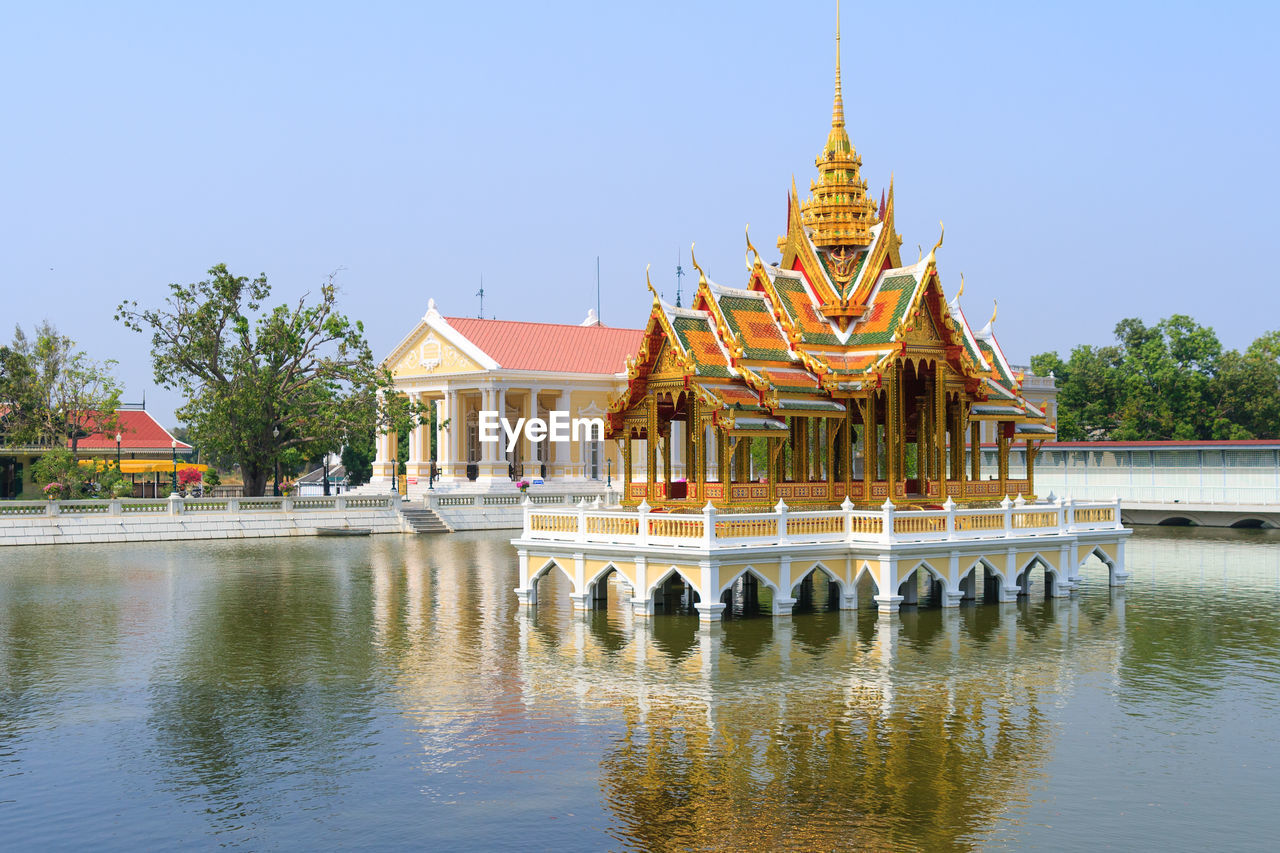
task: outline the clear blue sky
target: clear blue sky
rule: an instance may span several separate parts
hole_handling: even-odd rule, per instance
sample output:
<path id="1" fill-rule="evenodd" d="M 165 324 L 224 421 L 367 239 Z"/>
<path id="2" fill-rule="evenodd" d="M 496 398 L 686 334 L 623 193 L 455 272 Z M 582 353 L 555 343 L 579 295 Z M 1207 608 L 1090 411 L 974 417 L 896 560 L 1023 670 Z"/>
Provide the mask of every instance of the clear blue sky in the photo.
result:
<path id="1" fill-rule="evenodd" d="M 340 266 L 345 312 L 363 321 L 376 353 L 387 353 L 435 298 L 444 314 L 474 314 L 483 273 L 486 316 L 577 323 L 594 304 L 596 256 L 601 256 L 603 318 L 608 325 L 642 325 L 649 305 L 643 268 L 672 299 L 677 253 L 697 240 L 699 262 L 721 284 L 742 285 L 745 223 L 766 257 L 785 224 L 785 195 L 793 175 L 804 194 L 829 124 L 834 50 L 832 1 L 799 3 L 420 3 L 10 4 L 3 11 L 0 165 L 4 326 L 50 320 L 99 358 L 117 358 L 130 401 L 146 396 L 168 424 L 178 399 L 153 385 L 147 341 L 110 320 L 120 298 L 156 305 L 170 281 L 196 281 L 217 261 L 244 275 L 267 272 L 279 301 L 295 298 Z M 1279 3 L 844 3 L 845 100 L 849 129 L 875 198 L 894 172 L 905 261 L 947 229 L 938 263 L 949 294 L 965 272 L 967 311 L 981 325 L 999 297 L 998 333 L 1011 360 L 1080 343 L 1108 344 L 1116 320 L 1190 313 L 1235 348 L 1280 325 L 1276 246 Z"/>

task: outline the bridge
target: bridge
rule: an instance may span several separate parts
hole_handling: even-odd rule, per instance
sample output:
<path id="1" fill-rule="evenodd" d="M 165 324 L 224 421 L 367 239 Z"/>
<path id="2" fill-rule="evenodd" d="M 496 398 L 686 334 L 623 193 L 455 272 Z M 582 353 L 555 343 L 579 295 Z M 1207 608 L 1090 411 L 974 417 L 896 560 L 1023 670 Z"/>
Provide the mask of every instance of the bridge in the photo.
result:
<path id="1" fill-rule="evenodd" d="M 1136 524 L 1193 525 L 1216 527 L 1280 527 L 1280 440 L 1251 440 L 1247 441 L 1071 442 L 1045 443 L 1034 460 L 1035 492 L 1043 497 L 1052 493 L 1083 501 L 1121 498 L 1123 522 Z M 1010 477 L 1025 477 L 1025 451 L 1019 450 L 1010 454 Z M 983 476 L 996 474 L 996 449 L 983 447 Z"/>

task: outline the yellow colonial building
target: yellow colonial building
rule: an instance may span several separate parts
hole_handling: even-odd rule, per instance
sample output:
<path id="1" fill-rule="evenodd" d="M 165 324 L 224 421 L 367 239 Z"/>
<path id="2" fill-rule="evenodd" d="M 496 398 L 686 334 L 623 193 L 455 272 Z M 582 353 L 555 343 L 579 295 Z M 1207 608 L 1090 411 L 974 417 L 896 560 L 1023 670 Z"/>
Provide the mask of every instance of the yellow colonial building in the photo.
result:
<path id="1" fill-rule="evenodd" d="M 627 355 L 638 350 L 641 330 L 604 327 L 592 314 L 582 326 L 443 316 L 431 299 L 426 314 L 385 359 L 399 393 L 435 409 L 436 436 L 424 424 L 410 433 L 404 492 L 413 497 L 429 490 L 433 459 L 439 475 L 431 490 L 456 491 L 515 490 L 514 482 L 523 479 L 548 487 L 596 489 L 620 474 L 617 443 L 586 435 L 570 441 L 532 441 L 524 434 L 508 452 L 505 437 L 500 443 L 480 441 L 480 414 L 494 411 L 514 425 L 521 418 L 549 418 L 552 411 L 567 412 L 571 418 L 605 418 L 610 401 L 623 387 Z M 380 435 L 370 491 L 390 491 L 397 449 L 395 435 Z"/>

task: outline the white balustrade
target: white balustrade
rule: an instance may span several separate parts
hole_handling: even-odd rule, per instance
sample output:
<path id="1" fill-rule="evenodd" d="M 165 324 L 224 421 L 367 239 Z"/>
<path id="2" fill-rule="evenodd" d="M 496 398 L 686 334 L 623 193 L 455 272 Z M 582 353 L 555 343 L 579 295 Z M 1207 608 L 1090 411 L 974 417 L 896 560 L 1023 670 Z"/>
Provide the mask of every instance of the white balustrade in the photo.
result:
<path id="1" fill-rule="evenodd" d="M 523 539 L 559 542 L 722 549 L 748 546 L 837 542 L 895 544 L 900 543 L 1030 537 L 1121 528 L 1119 501 L 1077 503 L 1061 500 L 1019 504 L 1006 498 L 996 507 L 963 510 L 949 500 L 943 510 L 903 511 L 888 502 L 878 511 L 855 510 L 848 501 L 837 511 L 791 512 L 782 501 L 769 513 L 721 513 L 709 504 L 699 513 L 654 512 L 645 501 L 634 511 L 589 508 L 585 500 L 570 509 L 524 502 Z"/>

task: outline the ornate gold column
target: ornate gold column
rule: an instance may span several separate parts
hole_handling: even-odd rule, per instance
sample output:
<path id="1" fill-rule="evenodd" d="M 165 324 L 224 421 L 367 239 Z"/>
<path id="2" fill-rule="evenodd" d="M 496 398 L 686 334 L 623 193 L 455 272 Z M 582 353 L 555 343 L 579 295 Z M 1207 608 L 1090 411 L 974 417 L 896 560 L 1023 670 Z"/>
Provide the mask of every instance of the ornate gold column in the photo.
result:
<path id="1" fill-rule="evenodd" d="M 872 484 L 877 479 L 879 454 L 877 437 L 878 429 L 878 408 L 877 393 L 873 391 L 860 404 L 863 417 L 863 447 L 864 469 L 863 475 L 864 489 L 863 495 L 865 501 L 870 502 L 872 498 Z"/>
<path id="2" fill-rule="evenodd" d="M 776 505 L 777 497 L 777 455 L 781 439 L 767 438 L 766 443 L 766 455 L 767 475 L 769 486 L 769 500 L 770 506 Z"/>
<path id="3" fill-rule="evenodd" d="M 720 481 L 723 487 L 723 500 L 727 503 L 732 502 L 732 485 L 729 454 L 729 442 L 727 434 L 721 429 L 716 429 L 717 443 L 717 459 Z"/>
<path id="4" fill-rule="evenodd" d="M 632 474 L 632 440 L 629 428 L 626 428 L 625 437 L 623 441 L 623 461 L 622 465 L 623 471 L 623 493 L 624 499 L 629 498 L 630 492 L 629 488 Z M 548 467 L 550 470 L 550 465 L 548 462 Z"/>
<path id="5" fill-rule="evenodd" d="M 1001 496 L 1005 496 L 1007 492 L 1008 466 L 1008 457 L 1009 443 L 1006 437 L 1002 422 L 997 422 L 998 474 Z"/>
<path id="6" fill-rule="evenodd" d="M 656 457 L 658 440 L 657 415 L 657 408 L 656 397 L 651 394 L 647 397 L 646 426 L 646 497 L 651 504 L 657 499 L 655 483 L 657 471 L 657 461 Z"/>
<path id="7" fill-rule="evenodd" d="M 934 400 L 935 442 L 934 457 L 936 461 L 936 469 L 940 486 L 939 499 L 945 502 L 948 496 L 948 490 L 946 456 L 946 432 L 947 426 L 945 365 L 938 362 L 934 379 Z"/>
<path id="8" fill-rule="evenodd" d="M 1034 483 L 1034 461 L 1040 446 L 1038 442 L 1033 449 L 1033 443 L 1031 439 L 1027 439 L 1025 452 L 1026 464 L 1027 493 L 1025 497 L 1029 498 L 1035 494 Z"/>
<path id="9" fill-rule="evenodd" d="M 885 427 L 886 461 L 886 480 L 889 485 L 889 496 L 891 500 L 894 495 L 894 484 L 899 477 L 898 463 L 901 449 L 902 439 L 898 425 L 901 414 L 900 409 L 900 365 L 896 363 L 891 367 L 886 402 Z"/>
<path id="10" fill-rule="evenodd" d="M 971 476 L 971 481 L 976 482 L 981 481 L 981 422 L 976 420 L 971 422 L 971 456 L 970 460 Z"/>

